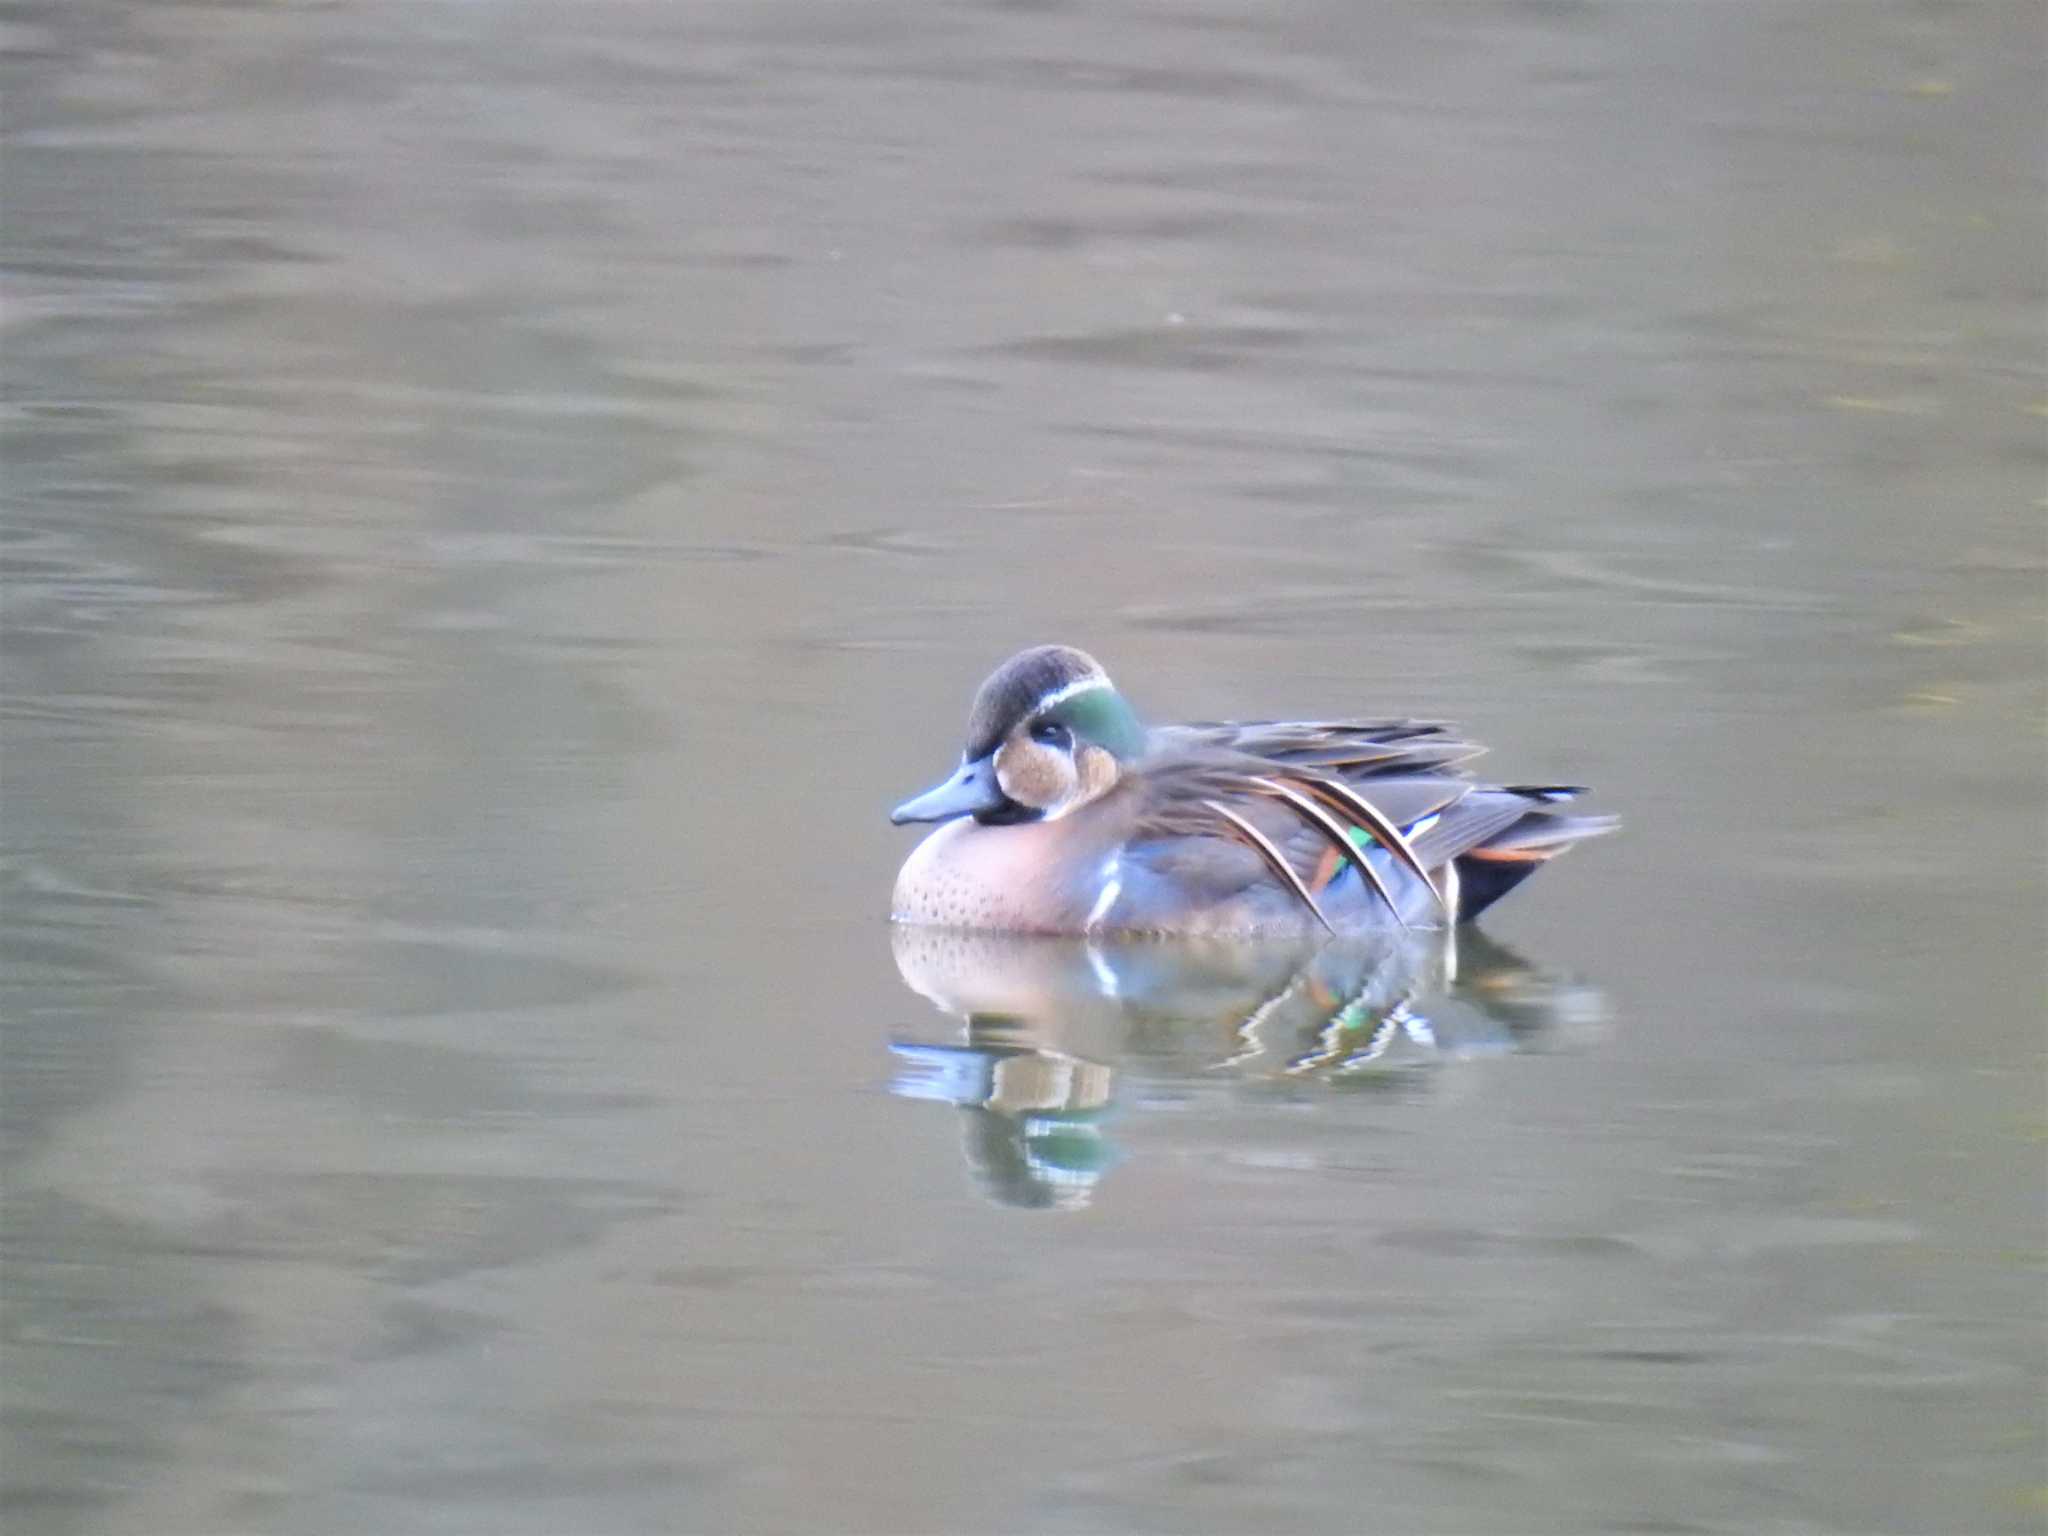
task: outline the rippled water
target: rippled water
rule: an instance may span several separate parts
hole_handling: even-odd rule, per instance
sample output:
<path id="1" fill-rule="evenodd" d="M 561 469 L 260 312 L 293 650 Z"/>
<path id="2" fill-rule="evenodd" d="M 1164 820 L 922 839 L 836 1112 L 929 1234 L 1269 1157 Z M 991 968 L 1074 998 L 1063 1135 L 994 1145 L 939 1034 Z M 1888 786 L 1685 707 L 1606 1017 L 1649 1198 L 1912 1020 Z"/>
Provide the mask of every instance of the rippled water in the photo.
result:
<path id="1" fill-rule="evenodd" d="M 2044 1492 L 2044 428 L 2043 21 L 2035 4 L 1195 4 L 28 3 L 5 6 L 4 365 L 4 1519 L 9 1531 L 1930 1531 L 2040 1528 Z M 1087 644 L 1156 718 L 1410 710 L 1463 721 L 1509 778 L 1585 780 L 1628 825 L 1516 894 L 1460 954 L 1202 962 L 1188 972 L 1087 955 L 895 953 L 880 914 L 905 841 L 883 812 L 951 764 L 970 687 L 1017 644 Z"/>

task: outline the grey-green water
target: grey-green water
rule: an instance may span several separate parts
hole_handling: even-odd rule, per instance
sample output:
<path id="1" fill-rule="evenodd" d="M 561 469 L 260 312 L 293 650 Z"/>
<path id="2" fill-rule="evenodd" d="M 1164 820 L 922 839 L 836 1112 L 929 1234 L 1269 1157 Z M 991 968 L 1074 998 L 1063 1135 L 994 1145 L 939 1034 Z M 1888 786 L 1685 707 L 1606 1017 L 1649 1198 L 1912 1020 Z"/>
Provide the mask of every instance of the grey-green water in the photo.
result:
<path id="1" fill-rule="evenodd" d="M 2048 1522 L 2044 1409 L 2044 448 L 2043 13 L 2034 3 L 1413 4 L 226 3 L 51 1 L 5 7 L 4 268 L 4 1334 L 0 1519 L 11 1532 L 1980 1531 Z M 1053 637 L 1090 646 L 1155 717 L 1411 710 L 1459 719 L 1511 777 L 1586 780 L 1628 823 L 1504 904 L 1480 963 L 1347 1076 L 1297 1030 L 1247 1054 L 1224 987 L 1023 1060 L 1011 1117 L 910 1095 L 977 1042 L 900 979 L 881 911 L 906 839 L 882 814 L 950 764 L 969 689 L 1010 648 Z M 1057 1099 L 1089 1129 L 1026 1124 Z"/>

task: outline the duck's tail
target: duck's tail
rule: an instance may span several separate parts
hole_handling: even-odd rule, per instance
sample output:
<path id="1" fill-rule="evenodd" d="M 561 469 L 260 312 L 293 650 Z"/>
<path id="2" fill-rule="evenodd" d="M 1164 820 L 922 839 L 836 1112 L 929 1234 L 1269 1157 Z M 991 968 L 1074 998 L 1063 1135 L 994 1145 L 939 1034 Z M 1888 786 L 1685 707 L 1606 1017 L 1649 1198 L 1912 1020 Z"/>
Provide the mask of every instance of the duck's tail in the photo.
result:
<path id="1" fill-rule="evenodd" d="M 1469 799 L 1492 801 L 1485 819 L 1497 823 L 1460 850 L 1444 849 L 1456 872 L 1458 893 L 1457 919 L 1471 921 L 1550 860 L 1581 841 L 1616 830 L 1620 823 L 1616 817 L 1566 814 L 1549 808 L 1570 801 L 1585 791 L 1581 787 L 1558 785 L 1515 785 L 1476 794 Z M 1477 825 L 1468 825 L 1466 835 L 1480 831 Z"/>

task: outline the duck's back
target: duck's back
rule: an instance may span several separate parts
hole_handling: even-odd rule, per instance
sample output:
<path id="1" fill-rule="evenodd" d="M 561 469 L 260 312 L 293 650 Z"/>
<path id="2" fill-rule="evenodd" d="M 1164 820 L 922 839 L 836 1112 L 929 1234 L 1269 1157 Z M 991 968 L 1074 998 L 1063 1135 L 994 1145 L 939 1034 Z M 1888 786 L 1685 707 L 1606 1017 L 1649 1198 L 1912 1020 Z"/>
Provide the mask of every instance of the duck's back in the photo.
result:
<path id="1" fill-rule="evenodd" d="M 1122 888 L 1093 915 L 1097 927 L 1153 932 L 1298 931 L 1306 926 L 1351 929 L 1389 925 L 1430 926 L 1471 919 L 1546 860 L 1578 840 L 1612 829 L 1612 820 L 1562 814 L 1555 807 L 1580 792 L 1572 786 L 1499 786 L 1477 782 L 1461 770 L 1481 750 L 1435 721 L 1385 720 L 1324 722 L 1227 722 L 1163 728 L 1103 812 L 1118 819 L 1112 872 Z"/>

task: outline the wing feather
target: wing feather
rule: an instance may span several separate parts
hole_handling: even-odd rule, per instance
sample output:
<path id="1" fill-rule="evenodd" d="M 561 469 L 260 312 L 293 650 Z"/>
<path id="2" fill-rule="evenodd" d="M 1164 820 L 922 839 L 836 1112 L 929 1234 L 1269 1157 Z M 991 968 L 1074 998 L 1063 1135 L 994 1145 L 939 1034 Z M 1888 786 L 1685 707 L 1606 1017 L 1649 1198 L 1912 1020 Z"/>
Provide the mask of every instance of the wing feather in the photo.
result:
<path id="1" fill-rule="evenodd" d="M 1203 804 L 1240 832 L 1266 860 L 1272 869 L 1283 878 L 1326 930 L 1334 934 L 1336 930 L 1311 891 L 1278 848 L 1247 819 L 1215 800 L 1206 800 Z"/>

